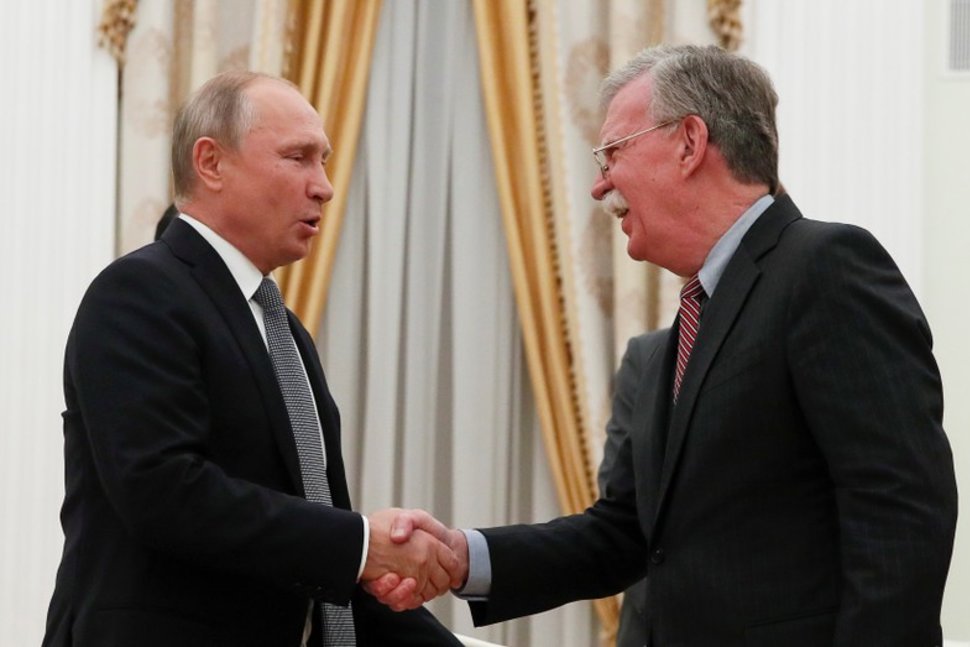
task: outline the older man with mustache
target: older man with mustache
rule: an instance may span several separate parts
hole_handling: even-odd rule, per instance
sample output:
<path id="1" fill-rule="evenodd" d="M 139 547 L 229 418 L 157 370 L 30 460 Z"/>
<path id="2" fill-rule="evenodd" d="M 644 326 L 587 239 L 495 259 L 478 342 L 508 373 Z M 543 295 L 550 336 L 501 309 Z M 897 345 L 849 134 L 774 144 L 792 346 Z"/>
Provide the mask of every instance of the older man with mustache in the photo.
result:
<path id="1" fill-rule="evenodd" d="M 443 534 L 469 566 L 464 588 L 476 623 L 484 624 L 542 611 L 569 601 L 614 594 L 644 576 L 643 616 L 625 644 L 658 647 L 928 647 L 941 644 L 940 607 L 952 549 L 957 499 L 951 451 L 942 427 L 942 390 L 928 326 L 919 305 L 892 259 L 868 232 L 853 226 L 804 219 L 789 195 L 778 195 L 778 142 L 774 116 L 777 97 L 767 74 L 752 62 L 714 47 L 664 46 L 645 50 L 605 80 L 602 94 L 608 108 L 596 154 L 600 167 L 591 191 L 622 224 L 631 258 L 655 263 L 685 278 L 679 314 L 662 338 L 632 340 L 618 377 L 612 424 L 623 430 L 601 499 L 583 513 L 544 523 Z M 397 529 L 401 538 L 424 521 L 405 514 Z M 386 587 L 376 592 L 393 605 L 407 592 Z"/>

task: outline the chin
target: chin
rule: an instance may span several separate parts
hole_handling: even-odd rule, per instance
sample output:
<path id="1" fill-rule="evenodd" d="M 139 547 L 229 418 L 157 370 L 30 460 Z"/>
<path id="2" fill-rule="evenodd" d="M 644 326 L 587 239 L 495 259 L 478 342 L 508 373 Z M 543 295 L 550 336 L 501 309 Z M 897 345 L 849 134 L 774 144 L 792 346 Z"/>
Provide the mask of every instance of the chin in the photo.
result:
<path id="1" fill-rule="evenodd" d="M 634 244 L 632 239 L 628 240 L 627 251 L 628 256 L 633 260 L 638 261 L 644 261 L 648 260 L 646 255 L 642 253 L 638 246 Z"/>
<path id="2" fill-rule="evenodd" d="M 307 243 L 297 248 L 294 248 L 288 256 L 289 258 L 286 264 L 291 264 L 301 260 L 308 256 L 311 248 L 308 240 Z"/>

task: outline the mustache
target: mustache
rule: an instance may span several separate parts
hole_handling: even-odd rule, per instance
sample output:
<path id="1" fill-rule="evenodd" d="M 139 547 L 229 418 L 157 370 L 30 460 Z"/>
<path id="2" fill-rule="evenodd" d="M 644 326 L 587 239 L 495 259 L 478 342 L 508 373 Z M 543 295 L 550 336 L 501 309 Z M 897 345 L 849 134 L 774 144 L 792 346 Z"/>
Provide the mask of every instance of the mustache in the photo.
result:
<path id="1" fill-rule="evenodd" d="M 628 210 L 628 203 L 621 193 L 617 190 L 613 189 L 605 195 L 602 201 L 602 205 L 605 212 L 612 217 L 622 217 Z"/>

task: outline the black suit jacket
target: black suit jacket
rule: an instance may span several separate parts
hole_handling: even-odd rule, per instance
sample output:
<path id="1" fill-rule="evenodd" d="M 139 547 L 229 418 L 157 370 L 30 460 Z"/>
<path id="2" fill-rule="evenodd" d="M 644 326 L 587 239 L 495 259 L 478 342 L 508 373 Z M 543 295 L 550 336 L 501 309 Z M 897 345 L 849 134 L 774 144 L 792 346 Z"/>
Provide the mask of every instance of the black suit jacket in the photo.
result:
<path id="1" fill-rule="evenodd" d="M 341 454 L 338 411 L 331 397 L 310 336 L 290 312 L 290 324 L 312 386 L 323 431 L 334 508 L 305 501 L 296 450 L 284 401 L 250 307 L 220 257 L 189 224 L 176 220 L 160 240 L 116 261 L 94 279 L 79 308 L 66 348 L 64 418 L 66 494 L 61 516 L 66 543 L 50 608 L 44 646 L 126 646 L 299 645 L 310 598 L 345 605 L 352 599 L 361 645 L 459 644 L 427 611 L 396 615 L 378 604 L 355 584 L 364 530 L 359 515 L 351 511 Z"/>
<path id="2" fill-rule="evenodd" d="M 613 594 L 646 574 L 644 633 L 657 647 L 823 647 L 916 647 L 942 644 L 939 614 L 955 529 L 956 493 L 951 453 L 942 428 L 942 392 L 926 320 L 896 266 L 870 234 L 856 227 L 805 220 L 787 196 L 779 198 L 748 231 L 707 303 L 676 407 L 670 401 L 676 334 L 642 368 L 635 402 L 629 415 L 630 437 L 620 447 L 603 496 L 587 512 L 544 524 L 484 530 L 493 561 L 490 601 L 471 605 L 476 623 L 487 623 L 536 612 L 573 600 Z"/>
<path id="3" fill-rule="evenodd" d="M 666 347 L 670 329 L 662 329 L 631 338 L 614 379 L 612 407 L 612 414 L 606 426 L 606 437 L 602 460 L 598 470 L 598 481 L 601 492 L 605 493 L 614 466 L 621 448 L 632 433 L 636 433 L 633 413 L 641 380 L 645 367 L 649 365 L 654 355 Z M 647 642 L 646 631 L 646 598 L 647 584 L 644 578 L 625 589 L 621 608 L 616 637 L 616 647 L 642 647 Z"/>

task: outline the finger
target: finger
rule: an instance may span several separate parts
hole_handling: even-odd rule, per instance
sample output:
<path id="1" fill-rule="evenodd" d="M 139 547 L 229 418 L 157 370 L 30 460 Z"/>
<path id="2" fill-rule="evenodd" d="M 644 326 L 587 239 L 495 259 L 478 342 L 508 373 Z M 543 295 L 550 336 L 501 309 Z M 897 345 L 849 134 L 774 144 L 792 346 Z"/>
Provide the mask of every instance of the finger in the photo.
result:
<path id="1" fill-rule="evenodd" d="M 423 599 L 417 588 L 417 581 L 413 578 L 404 578 L 399 585 L 389 592 L 378 598 L 379 601 L 397 611 L 414 608 L 421 605 Z"/>
<path id="2" fill-rule="evenodd" d="M 448 579 L 449 583 L 453 584 L 452 588 L 458 588 L 463 583 L 464 575 L 459 558 L 450 546 L 440 542 L 436 547 L 435 556 L 438 564 L 442 570 L 442 576 Z"/>
<path id="3" fill-rule="evenodd" d="M 452 575 L 451 587 L 454 589 L 459 589 L 464 586 L 468 575 L 468 551 L 467 540 L 463 532 L 459 530 L 451 530 L 447 542 L 446 542 L 453 552 L 457 561 L 457 569 L 448 571 Z"/>
<path id="4" fill-rule="evenodd" d="M 364 589 L 376 598 L 381 599 L 401 584 L 401 577 L 395 573 L 390 572 L 377 579 L 363 584 Z"/>
<path id="5" fill-rule="evenodd" d="M 428 584 L 432 589 L 432 597 L 436 597 L 449 591 L 450 587 L 451 577 L 448 571 L 447 571 L 438 564 L 433 564 L 429 574 L 429 580 Z M 426 601 L 429 598 L 425 597 Z"/>

